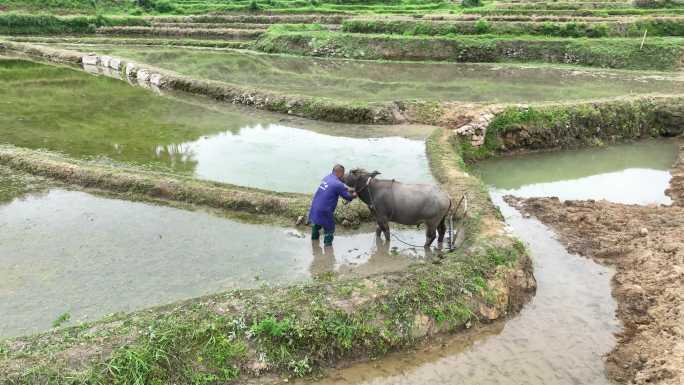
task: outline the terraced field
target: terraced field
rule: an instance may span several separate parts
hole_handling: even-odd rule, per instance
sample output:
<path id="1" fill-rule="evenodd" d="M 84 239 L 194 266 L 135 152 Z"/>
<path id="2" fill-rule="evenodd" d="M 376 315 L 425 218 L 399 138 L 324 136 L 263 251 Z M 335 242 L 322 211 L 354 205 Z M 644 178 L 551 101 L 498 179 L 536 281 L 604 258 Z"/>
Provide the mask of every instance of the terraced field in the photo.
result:
<path id="1" fill-rule="evenodd" d="M 669 172 L 684 130 L 684 4 L 681 0 L 511 1 L 205 0 L 81 1 L 0 0 L 0 185 L 0 266 L 5 266 L 0 285 L 0 336 L 14 336 L 0 342 L 0 382 L 11 384 L 161 384 L 277 383 L 315 374 L 342 383 L 446 383 L 477 379 L 484 383 L 611 383 L 678 385 L 684 379 L 678 311 L 681 244 L 676 195 L 682 180 Z M 399 226 L 388 243 L 373 237 L 373 208 L 357 202 L 339 207 L 335 218 L 340 227 L 335 250 L 308 241 L 305 224 L 313 186 L 337 162 L 381 171 L 389 181 L 436 183 L 453 197 L 468 196 L 466 206 L 456 205 L 456 250 L 417 249 L 423 230 Z M 621 261 L 622 249 L 598 250 L 619 270 L 611 286 L 612 269 L 566 251 L 573 247 L 552 237 L 549 228 L 517 210 L 541 214 L 542 208 L 503 195 L 533 197 L 555 194 L 565 199 L 611 199 L 602 218 L 576 214 L 573 207 L 590 208 L 595 202 L 552 205 L 562 219 L 595 225 L 605 232 L 616 230 L 600 221 L 618 217 L 621 238 L 653 257 L 642 271 Z M 457 347 L 443 353 L 382 358 L 389 353 L 432 344 L 448 334 Z M 632 209 L 645 224 L 668 223 L 667 244 L 648 240 L 661 229 L 629 225 L 637 219 L 619 217 Z M 341 372 L 324 370 L 369 360 L 374 363 Z M 613 147 L 609 144 L 655 137 L 668 138 Z M 624 208 L 621 203 L 675 206 Z M 549 150 L 592 147 L 560 154 Z M 498 158 L 540 150 L 543 154 Z"/>

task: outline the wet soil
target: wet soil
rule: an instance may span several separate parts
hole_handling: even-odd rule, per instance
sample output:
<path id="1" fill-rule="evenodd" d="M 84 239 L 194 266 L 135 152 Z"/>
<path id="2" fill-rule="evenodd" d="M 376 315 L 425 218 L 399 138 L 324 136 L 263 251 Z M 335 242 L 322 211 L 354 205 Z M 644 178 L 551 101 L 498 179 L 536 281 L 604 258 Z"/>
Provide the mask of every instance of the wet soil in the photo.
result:
<path id="1" fill-rule="evenodd" d="M 561 201 L 556 198 L 537 198 L 521 199 L 508 196 L 506 201 L 525 213 L 531 214 L 557 231 L 568 250 L 616 267 L 617 272 L 613 279 L 613 294 L 618 301 L 618 316 L 624 325 L 624 331 L 618 334 L 618 344 L 605 358 L 609 378 L 619 383 L 677 385 L 684 383 L 684 209 L 679 207 L 626 205 L 604 201 Z"/>

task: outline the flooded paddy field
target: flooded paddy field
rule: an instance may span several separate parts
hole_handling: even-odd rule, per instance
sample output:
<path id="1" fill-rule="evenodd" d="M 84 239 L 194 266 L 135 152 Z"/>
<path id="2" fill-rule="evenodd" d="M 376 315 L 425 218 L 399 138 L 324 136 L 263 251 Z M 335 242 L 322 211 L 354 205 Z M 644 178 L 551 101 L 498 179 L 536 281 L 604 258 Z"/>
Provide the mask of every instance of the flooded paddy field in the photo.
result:
<path id="1" fill-rule="evenodd" d="M 84 52 L 93 52 L 121 57 L 198 78 L 220 81 L 231 84 L 293 94 L 349 101 L 377 102 L 416 99 L 434 101 L 452 101 L 507 103 L 576 100 L 650 93 L 680 93 L 682 88 L 682 79 L 670 73 L 596 70 L 529 65 L 512 65 L 384 62 L 312 58 L 252 53 L 248 51 L 171 48 L 127 47 L 63 44 L 54 46 Z"/>
<path id="2" fill-rule="evenodd" d="M 9 277 L 0 284 L 2 324 L 0 338 L 45 330 L 58 315 L 67 311 L 75 322 L 93 320 L 111 312 L 129 311 L 232 289 L 310 282 L 317 274 L 335 272 L 344 277 L 406 270 L 409 265 L 428 260 L 414 248 L 378 243 L 370 228 L 337 234 L 334 250 L 311 243 L 305 230 L 239 222 L 215 214 L 115 199 L 57 186 L 30 185 L 0 170 L 0 178 L 7 177 L 9 188 L 0 191 L 0 269 Z M 238 108 L 180 94 L 157 94 L 116 80 L 94 76 L 67 67 L 51 66 L 18 59 L 0 59 L 0 77 L 12 86 L 0 91 L 0 139 L 17 146 L 61 152 L 75 158 L 139 166 L 203 179 L 279 191 L 310 193 L 334 162 L 382 171 L 383 177 L 409 182 L 432 182 L 425 150 L 425 139 L 433 128 L 416 126 L 370 126 L 326 124 Z M 678 141 L 654 140 L 582 150 L 503 157 L 477 163 L 472 170 L 484 181 L 513 234 L 527 244 L 534 259 L 538 291 L 536 297 L 506 324 L 501 321 L 446 340 L 444 348 L 434 347 L 332 372 L 325 383 L 413 384 L 462 382 L 516 384 L 608 384 L 610 378 L 602 359 L 617 345 L 615 334 L 621 331 L 610 286 L 613 269 L 572 254 L 547 226 L 509 206 L 502 196 L 559 196 L 563 199 L 606 199 L 617 202 L 644 204 L 672 203 L 664 193 L 670 178 L 668 170 L 675 158 Z M 380 101 L 407 99 L 521 102 L 583 99 L 654 92 L 675 93 L 681 89 L 680 75 L 558 68 L 544 66 L 417 64 L 294 58 L 225 50 L 123 48 L 88 46 L 89 50 L 128 58 L 191 76 L 245 86 L 339 100 Z M 421 244 L 423 231 L 402 229 L 395 232 L 411 243 Z M 407 325 L 414 327 L 416 322 L 411 312 Z M 83 52 L 85 46 L 67 46 Z"/>
<path id="3" fill-rule="evenodd" d="M 520 156 L 508 156 L 486 160 L 478 163 L 474 171 L 499 195 L 512 195 L 518 197 L 548 197 L 555 196 L 563 200 L 605 199 L 612 202 L 630 204 L 670 204 L 671 200 L 665 193 L 671 177 L 669 171 L 677 158 L 679 146 L 683 141 L 675 139 L 655 139 L 628 143 L 616 144 L 603 147 L 527 154 Z"/>
<path id="4" fill-rule="evenodd" d="M 0 174 L 0 266 L 4 276 L 0 285 L 0 338 L 46 330 L 58 315 L 68 311 L 75 321 L 93 320 L 108 313 L 133 310 L 226 290 L 306 281 L 317 275 L 333 271 L 345 276 L 402 270 L 425 253 L 399 245 L 377 244 L 372 228 L 338 233 L 333 249 L 311 244 L 306 227 L 298 229 L 243 223 L 207 213 L 114 199 L 64 189 L 48 181 L 2 168 Z M 424 139 L 432 128 L 417 126 L 363 126 L 327 124 L 245 110 L 179 95 L 161 96 L 106 77 L 96 77 L 71 68 L 46 65 L 15 58 L 0 58 L 0 78 L 10 86 L 0 90 L 0 141 L 23 147 L 54 150 L 79 159 L 93 159 L 147 167 L 205 179 L 281 191 L 312 192 L 335 162 L 381 170 L 386 177 L 400 176 L 407 181 L 433 181 L 427 166 Z M 422 244 L 423 230 L 396 230 L 409 243 Z"/>
<path id="5" fill-rule="evenodd" d="M 433 128 L 417 126 L 368 126 L 328 124 L 263 113 L 185 96 L 156 96 L 151 91 L 135 88 L 119 80 L 93 76 L 71 68 L 45 65 L 24 60 L 6 58 L 0 60 L 0 77 L 11 86 L 0 89 L 0 136 L 2 142 L 34 149 L 45 148 L 78 158 L 102 158 L 190 175 L 203 179 L 278 191 L 311 192 L 336 161 L 348 166 L 380 170 L 386 178 L 396 178 L 406 182 L 432 182 L 427 165 L 424 140 Z"/>
<path id="6" fill-rule="evenodd" d="M 474 328 L 463 335 L 445 338 L 439 346 L 433 344 L 412 352 L 394 354 L 379 360 L 329 372 L 321 384 L 451 384 L 464 382 L 479 384 L 610 384 L 603 357 L 616 347 L 616 335 L 623 327 L 616 317 L 617 304 L 611 293 L 611 279 L 616 270 L 569 252 L 551 229 L 537 220 L 521 213 L 503 200 L 503 195 L 540 196 L 560 195 L 562 199 L 603 199 L 625 203 L 655 204 L 668 202 L 661 180 L 669 181 L 669 169 L 676 158 L 677 140 L 654 140 L 627 144 L 578 150 L 505 157 L 481 162 L 472 168 L 489 186 L 492 198 L 501 211 L 512 233 L 525 242 L 532 253 L 538 288 L 535 296 L 520 313 L 508 321 Z M 591 178 L 592 183 L 586 183 L 585 178 Z"/>
<path id="7" fill-rule="evenodd" d="M 15 199 L 9 200 L 10 188 L 0 201 L 0 270 L 3 276 L 0 282 L 0 337 L 28 334 L 47 329 L 60 314 L 68 312 L 74 322 L 91 321 L 113 312 L 125 312 L 227 290 L 307 281 L 316 275 L 335 272 L 343 276 L 359 276 L 405 269 L 410 263 L 423 260 L 424 251 L 399 244 L 377 243 L 372 229 L 338 232 L 333 249 L 311 243 L 307 228 L 286 228 L 238 222 L 202 211 L 191 211 L 137 202 L 125 201 L 62 189 L 45 189 L 41 193 L 21 194 L 30 187 L 26 182 L 15 182 Z M 423 238 L 423 230 L 396 230 L 407 242 L 420 243 Z M 11 178 L 0 173 L 0 181 L 4 187 Z"/>

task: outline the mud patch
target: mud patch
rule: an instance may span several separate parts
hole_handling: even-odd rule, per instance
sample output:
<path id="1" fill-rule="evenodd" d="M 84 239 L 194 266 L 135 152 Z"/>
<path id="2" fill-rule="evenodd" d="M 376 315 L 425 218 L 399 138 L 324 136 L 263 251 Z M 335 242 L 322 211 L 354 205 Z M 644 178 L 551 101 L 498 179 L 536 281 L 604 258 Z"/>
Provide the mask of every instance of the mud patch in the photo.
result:
<path id="1" fill-rule="evenodd" d="M 684 317 L 684 244 L 682 237 L 684 233 L 684 209 L 677 207 L 636 206 L 611 203 L 604 201 L 561 201 L 556 198 L 538 198 L 522 199 L 507 197 L 507 202 L 524 212 L 533 215 L 556 230 L 570 251 L 594 258 L 598 261 L 616 266 L 617 272 L 613 280 L 614 287 L 613 292 L 618 301 L 618 315 L 624 324 L 625 330 L 618 335 L 619 344 L 607 357 L 606 364 L 610 378 L 621 383 L 648 384 L 681 384 L 684 379 Z"/>

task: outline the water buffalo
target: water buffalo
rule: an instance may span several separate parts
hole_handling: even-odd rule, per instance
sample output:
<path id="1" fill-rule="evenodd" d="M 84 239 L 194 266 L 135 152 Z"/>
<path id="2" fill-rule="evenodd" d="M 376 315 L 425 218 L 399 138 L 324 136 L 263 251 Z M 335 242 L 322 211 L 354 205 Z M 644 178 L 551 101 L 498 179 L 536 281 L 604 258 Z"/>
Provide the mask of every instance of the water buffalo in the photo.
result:
<path id="1" fill-rule="evenodd" d="M 430 246 L 439 232 L 438 243 L 442 244 L 446 231 L 446 220 L 452 207 L 452 201 L 449 195 L 434 185 L 424 184 L 406 184 L 393 180 L 375 179 L 380 173 L 376 171 L 371 172 L 361 169 L 353 169 L 343 177 L 343 182 L 356 190 L 359 197 L 371 210 L 375 217 L 378 225 L 376 232 L 377 236 L 384 234 L 386 240 L 390 239 L 389 221 L 405 225 L 418 225 L 424 223 L 426 227 L 426 248 Z"/>

